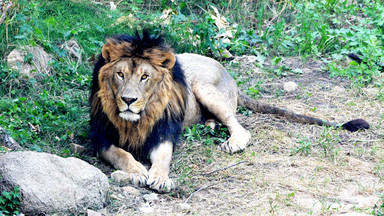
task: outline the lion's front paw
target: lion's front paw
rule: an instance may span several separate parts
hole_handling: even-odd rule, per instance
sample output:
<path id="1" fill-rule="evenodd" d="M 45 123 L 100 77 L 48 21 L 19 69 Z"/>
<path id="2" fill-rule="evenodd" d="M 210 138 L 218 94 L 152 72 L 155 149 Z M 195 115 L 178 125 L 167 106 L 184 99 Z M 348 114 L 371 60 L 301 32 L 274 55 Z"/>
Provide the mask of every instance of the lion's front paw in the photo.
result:
<path id="1" fill-rule="evenodd" d="M 228 140 L 221 144 L 219 148 L 223 151 L 230 153 L 233 153 L 241 151 L 245 149 L 248 143 L 251 136 L 249 132 L 247 130 L 246 133 L 241 136 L 235 136 L 237 137 L 231 136 Z"/>
<path id="2" fill-rule="evenodd" d="M 148 178 L 148 172 L 147 170 L 141 163 L 137 162 L 133 164 L 130 164 L 128 168 L 124 170 L 124 171 L 128 173 L 130 182 L 133 184 L 141 187 L 146 186 L 146 182 Z"/>
<path id="3" fill-rule="evenodd" d="M 170 179 L 169 178 L 167 173 L 164 173 L 159 169 L 152 167 L 149 172 L 149 176 L 147 180 L 147 186 L 154 190 L 155 190 L 161 193 L 167 193 L 171 191 L 175 188 L 175 186 L 174 182 Z"/>

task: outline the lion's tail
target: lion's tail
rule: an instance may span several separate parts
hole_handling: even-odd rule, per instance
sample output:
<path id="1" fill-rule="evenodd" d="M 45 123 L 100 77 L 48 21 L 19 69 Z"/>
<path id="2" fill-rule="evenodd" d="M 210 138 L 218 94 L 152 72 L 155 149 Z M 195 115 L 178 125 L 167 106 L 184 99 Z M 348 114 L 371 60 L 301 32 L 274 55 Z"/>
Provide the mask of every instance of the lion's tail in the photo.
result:
<path id="1" fill-rule="evenodd" d="M 251 98 L 245 94 L 240 90 L 238 90 L 239 100 L 238 102 L 240 106 L 244 106 L 250 109 L 255 112 L 267 114 L 272 114 L 284 117 L 292 120 L 299 123 L 314 124 L 331 127 L 342 128 L 352 132 L 356 131 L 360 129 L 369 129 L 369 124 L 365 120 L 361 119 L 355 119 L 348 122 L 344 124 L 340 124 L 326 121 L 321 119 L 316 118 L 295 113 L 291 111 L 261 103 Z"/>

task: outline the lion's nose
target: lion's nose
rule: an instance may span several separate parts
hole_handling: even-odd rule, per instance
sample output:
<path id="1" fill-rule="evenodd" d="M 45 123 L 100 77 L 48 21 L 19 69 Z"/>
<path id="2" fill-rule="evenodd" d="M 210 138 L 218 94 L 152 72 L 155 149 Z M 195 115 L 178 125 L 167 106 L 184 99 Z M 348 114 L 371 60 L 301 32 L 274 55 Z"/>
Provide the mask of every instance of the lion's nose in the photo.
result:
<path id="1" fill-rule="evenodd" d="M 133 98 L 125 97 L 121 96 L 121 98 L 128 106 L 137 100 L 137 98 Z"/>

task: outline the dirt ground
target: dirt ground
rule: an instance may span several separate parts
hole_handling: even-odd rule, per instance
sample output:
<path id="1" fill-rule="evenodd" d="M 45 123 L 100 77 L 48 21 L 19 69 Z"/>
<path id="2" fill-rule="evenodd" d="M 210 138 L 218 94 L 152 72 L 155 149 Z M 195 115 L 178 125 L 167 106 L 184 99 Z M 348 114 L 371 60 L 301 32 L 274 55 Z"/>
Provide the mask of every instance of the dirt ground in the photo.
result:
<path id="1" fill-rule="evenodd" d="M 239 112 L 238 117 L 241 124 L 252 132 L 252 141 L 244 152 L 233 154 L 222 153 L 214 146 L 203 145 L 202 141 L 190 143 L 183 140 L 177 148 L 173 158 L 170 177 L 179 184 L 178 190 L 170 194 L 157 194 L 147 189 L 123 185 L 113 184 L 113 191 L 110 196 L 110 205 L 98 213 L 109 215 L 181 215 L 185 214 L 200 215 L 370 215 L 375 205 L 381 204 L 378 194 L 384 192 L 384 130 L 382 126 L 384 122 L 383 102 L 376 98 L 380 90 L 371 86 L 359 89 L 350 87 L 349 81 L 341 78 L 329 78 L 328 74 L 320 70 L 325 64 L 318 60 L 303 60 L 296 58 L 287 58 L 281 63 L 292 69 L 301 68 L 300 74 L 288 72 L 286 76 L 278 77 L 270 76 L 271 71 L 256 67 L 253 61 L 245 57 L 234 60 L 240 62 L 225 65 L 229 72 L 237 74 L 235 78 L 244 91 L 257 84 L 259 89 L 258 100 L 297 112 L 335 122 L 342 123 L 357 118 L 363 118 L 371 124 L 371 129 L 353 133 L 345 131 L 325 128 L 319 126 L 298 124 L 273 116 L 254 113 L 247 116 Z M 289 92 L 283 88 L 284 84 L 291 81 L 298 84 L 297 89 Z M 271 68 L 267 61 L 263 67 Z"/>

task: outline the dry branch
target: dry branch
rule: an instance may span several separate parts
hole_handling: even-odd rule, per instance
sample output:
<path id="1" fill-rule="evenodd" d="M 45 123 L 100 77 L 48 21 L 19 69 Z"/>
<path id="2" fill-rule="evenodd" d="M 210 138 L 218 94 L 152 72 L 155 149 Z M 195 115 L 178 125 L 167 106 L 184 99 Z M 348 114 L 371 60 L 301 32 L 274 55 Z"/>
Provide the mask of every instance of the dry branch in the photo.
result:
<path id="1" fill-rule="evenodd" d="M 205 173 L 199 175 L 205 176 L 210 175 L 217 172 L 225 170 L 237 165 L 248 162 L 249 161 L 242 161 L 237 163 L 236 163 L 226 167 L 212 171 L 208 173 Z"/>

